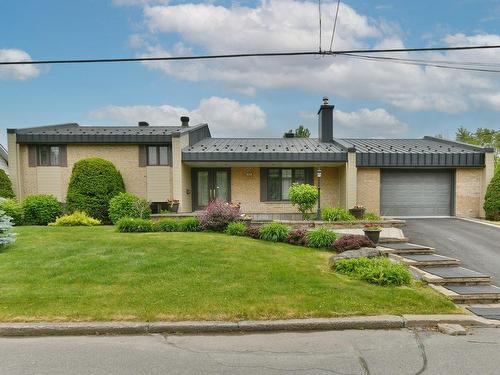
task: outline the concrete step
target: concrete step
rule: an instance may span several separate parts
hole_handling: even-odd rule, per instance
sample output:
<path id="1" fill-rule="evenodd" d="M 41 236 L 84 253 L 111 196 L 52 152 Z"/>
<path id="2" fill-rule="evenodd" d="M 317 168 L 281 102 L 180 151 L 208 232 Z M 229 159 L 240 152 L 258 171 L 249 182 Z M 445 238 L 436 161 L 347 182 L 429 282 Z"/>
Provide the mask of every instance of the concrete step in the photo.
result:
<path id="1" fill-rule="evenodd" d="M 456 284 L 469 285 L 489 283 L 491 282 L 491 276 L 465 268 L 456 266 L 440 267 L 417 267 L 411 266 L 411 268 L 419 274 L 423 280 L 429 283 L 442 285 L 443 284 Z"/>
<path id="2" fill-rule="evenodd" d="M 393 237 L 381 237 L 379 240 L 379 245 L 389 244 L 396 243 L 405 243 L 409 242 L 409 239 L 406 237 L 399 238 Z"/>
<path id="3" fill-rule="evenodd" d="M 404 254 L 430 254 L 435 252 L 435 249 L 425 246 L 419 245 L 406 242 L 395 242 L 397 243 L 383 244 L 380 245 L 381 251 L 390 254 L 398 254 L 404 256 Z"/>
<path id="4" fill-rule="evenodd" d="M 463 304 L 470 304 L 472 303 L 476 304 L 481 303 L 488 304 L 500 302 L 500 288 L 496 286 L 488 284 L 470 285 L 462 285 L 453 284 L 449 285 L 443 285 L 442 288 L 446 289 L 443 294 L 447 295 L 450 298 L 456 303 Z"/>
<path id="5" fill-rule="evenodd" d="M 500 320 L 500 304 L 492 304 L 490 305 L 471 305 L 466 307 L 468 310 L 477 315 L 485 318 L 488 319 Z"/>
<path id="6" fill-rule="evenodd" d="M 448 257 L 435 254 L 404 254 L 398 255 L 403 263 L 417 267 L 430 267 L 435 266 L 440 267 L 453 266 L 457 266 L 460 264 L 460 260 L 453 258 Z"/>

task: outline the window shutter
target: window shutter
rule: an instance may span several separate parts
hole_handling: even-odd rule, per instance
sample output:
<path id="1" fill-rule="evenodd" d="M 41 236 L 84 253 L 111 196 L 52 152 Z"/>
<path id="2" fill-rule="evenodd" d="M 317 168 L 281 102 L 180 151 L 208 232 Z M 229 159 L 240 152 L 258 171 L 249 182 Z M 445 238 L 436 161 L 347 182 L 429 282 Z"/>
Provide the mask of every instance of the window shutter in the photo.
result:
<path id="1" fill-rule="evenodd" d="M 312 168 L 305 168 L 305 180 L 307 184 L 314 185 L 314 177 L 313 179 L 314 172 L 314 168 L 310 167 Z"/>
<path id="2" fill-rule="evenodd" d="M 267 201 L 267 187 L 268 173 L 268 169 L 266 168 L 260 168 L 260 198 L 261 202 Z"/>
<path id="3" fill-rule="evenodd" d="M 37 146 L 35 145 L 29 145 L 28 148 L 28 163 L 29 167 L 36 167 L 37 165 Z"/>
<path id="4" fill-rule="evenodd" d="M 139 167 L 145 167 L 147 164 L 147 149 L 146 145 L 139 145 L 139 160 L 138 158 Z"/>
<path id="5" fill-rule="evenodd" d="M 67 167 L 67 147 L 66 145 L 63 145 L 59 146 L 59 156 L 60 160 L 59 161 L 59 165 L 62 167 Z"/>

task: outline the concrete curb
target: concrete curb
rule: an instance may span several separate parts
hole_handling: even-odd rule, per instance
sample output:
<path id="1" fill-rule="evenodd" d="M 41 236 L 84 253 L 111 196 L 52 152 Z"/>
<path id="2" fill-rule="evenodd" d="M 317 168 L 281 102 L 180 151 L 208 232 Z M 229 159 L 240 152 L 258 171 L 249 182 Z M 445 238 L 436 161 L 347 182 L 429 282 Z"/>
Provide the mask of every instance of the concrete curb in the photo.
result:
<path id="1" fill-rule="evenodd" d="M 464 326 L 489 327 L 500 327 L 500 322 L 494 321 L 471 315 L 405 315 L 401 316 L 389 315 L 381 316 L 367 316 L 336 318 L 323 318 L 280 320 L 246 321 L 235 322 L 213 321 L 154 322 L 72 322 L 50 323 L 0 323 L 0 337 L 21 337 L 85 335 L 141 335 L 154 333 L 167 334 L 187 334 L 265 332 L 303 331 L 366 329 L 436 328 L 440 323 L 459 324 Z"/>
<path id="2" fill-rule="evenodd" d="M 496 224 L 483 220 L 479 219 L 475 219 L 458 217 L 458 219 L 465 221 L 471 222 L 488 226 L 498 228 L 496 229 L 500 229 L 500 225 Z"/>

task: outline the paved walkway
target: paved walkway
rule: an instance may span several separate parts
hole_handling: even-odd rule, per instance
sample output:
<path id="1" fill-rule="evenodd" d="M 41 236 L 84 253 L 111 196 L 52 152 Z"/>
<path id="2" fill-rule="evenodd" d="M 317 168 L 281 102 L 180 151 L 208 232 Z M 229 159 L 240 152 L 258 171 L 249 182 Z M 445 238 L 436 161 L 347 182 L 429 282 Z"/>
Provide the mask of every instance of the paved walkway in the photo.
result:
<path id="1" fill-rule="evenodd" d="M 500 329 L 484 328 L 473 330 L 468 336 L 449 336 L 431 331 L 394 330 L 390 331 L 348 331 L 210 336 L 163 336 L 159 335 L 107 337 L 61 337 L 0 339 L 0 375 L 6 375 L 70 375 L 91 374 L 95 375 L 190 374 L 369 374 L 397 375 L 416 374 L 474 374 L 489 375 L 497 374 L 500 367 Z"/>

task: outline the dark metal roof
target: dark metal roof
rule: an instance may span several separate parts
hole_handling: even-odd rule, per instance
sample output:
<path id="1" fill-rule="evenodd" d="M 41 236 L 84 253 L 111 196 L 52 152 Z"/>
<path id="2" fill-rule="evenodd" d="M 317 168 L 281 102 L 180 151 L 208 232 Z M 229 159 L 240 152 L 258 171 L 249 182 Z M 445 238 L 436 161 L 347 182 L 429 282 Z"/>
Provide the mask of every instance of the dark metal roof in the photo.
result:
<path id="1" fill-rule="evenodd" d="M 171 137 L 207 126 L 206 124 L 202 124 L 188 127 L 174 126 L 81 126 L 75 123 L 64 124 L 31 128 L 9 129 L 17 134 L 16 138 L 18 143 L 123 143 L 163 143 L 171 141 Z"/>
<path id="2" fill-rule="evenodd" d="M 491 151 L 489 149 L 433 137 L 425 137 L 422 139 L 336 139 L 335 141 L 347 147 L 355 147 L 357 154 L 357 167 L 363 167 L 471 167 L 484 166 L 485 160 L 485 152 Z"/>
<path id="3" fill-rule="evenodd" d="M 315 139 L 305 138 L 206 138 L 189 147 L 184 148 L 182 152 L 182 159 L 185 161 L 347 161 L 347 149 L 332 143 L 323 143 Z"/>

